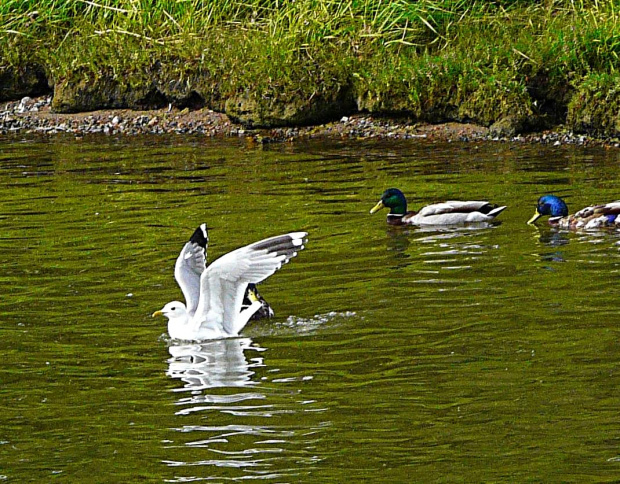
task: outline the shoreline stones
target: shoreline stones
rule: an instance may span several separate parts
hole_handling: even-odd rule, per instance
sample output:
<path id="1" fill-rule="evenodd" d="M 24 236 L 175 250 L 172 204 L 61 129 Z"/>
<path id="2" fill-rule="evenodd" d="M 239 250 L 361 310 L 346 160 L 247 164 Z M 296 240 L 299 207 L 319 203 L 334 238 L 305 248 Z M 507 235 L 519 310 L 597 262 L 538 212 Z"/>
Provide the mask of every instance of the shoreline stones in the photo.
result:
<path id="1" fill-rule="evenodd" d="M 338 121 L 315 126 L 289 127 L 251 130 L 240 124 L 235 124 L 224 114 L 205 108 L 195 110 L 174 108 L 170 105 L 165 108 L 147 111 L 111 110 L 69 114 L 51 113 L 52 96 L 44 96 L 36 98 L 25 97 L 20 100 L 0 104 L 0 134 L 71 134 L 78 138 L 87 135 L 120 135 L 125 136 L 175 134 L 182 135 L 233 136 L 246 137 L 250 142 L 262 143 L 292 141 L 297 139 L 322 137 L 358 139 L 422 139 L 446 141 L 503 141 L 550 144 L 557 146 L 567 144 L 586 146 L 620 147 L 620 139 L 594 138 L 583 135 L 576 135 L 571 132 L 553 131 L 523 135 L 516 135 L 510 130 L 491 129 L 471 124 L 447 123 L 436 125 L 416 124 L 407 119 L 389 118 L 378 118 L 367 115 L 344 116 Z"/>

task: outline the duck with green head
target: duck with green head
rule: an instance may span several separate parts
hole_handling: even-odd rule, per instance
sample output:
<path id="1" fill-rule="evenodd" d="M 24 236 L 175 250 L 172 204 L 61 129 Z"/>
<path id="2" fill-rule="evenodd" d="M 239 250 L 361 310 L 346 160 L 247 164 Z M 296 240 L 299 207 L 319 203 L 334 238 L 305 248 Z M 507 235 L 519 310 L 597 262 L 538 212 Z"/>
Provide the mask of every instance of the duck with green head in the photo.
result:
<path id="1" fill-rule="evenodd" d="M 535 213 L 527 223 L 532 224 L 541 217 L 546 216 L 550 217 L 548 221 L 550 225 L 564 229 L 590 230 L 606 227 L 620 227 L 620 201 L 585 207 L 574 214 L 570 215 L 566 203 L 560 197 L 553 195 L 544 195 L 539 198 L 537 204 Z"/>
<path id="2" fill-rule="evenodd" d="M 384 192 L 378 203 L 370 211 L 371 215 L 385 207 L 391 209 L 386 218 L 389 225 L 425 225 L 429 226 L 452 225 L 459 225 L 471 223 L 483 223 L 491 221 L 507 207 L 494 205 L 486 201 L 448 201 L 425 206 L 419 212 L 407 211 L 407 202 L 403 193 L 399 189 L 391 188 Z"/>

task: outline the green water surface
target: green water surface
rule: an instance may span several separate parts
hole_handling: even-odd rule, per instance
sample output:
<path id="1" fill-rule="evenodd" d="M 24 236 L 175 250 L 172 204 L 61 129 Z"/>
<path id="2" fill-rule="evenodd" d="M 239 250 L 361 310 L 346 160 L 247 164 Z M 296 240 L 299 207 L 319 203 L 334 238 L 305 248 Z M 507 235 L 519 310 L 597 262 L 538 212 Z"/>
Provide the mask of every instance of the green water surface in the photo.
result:
<path id="1" fill-rule="evenodd" d="M 235 139 L 170 138 L 0 139 L 0 482 L 229 482 L 616 482 L 620 481 L 620 359 L 618 300 L 620 233 L 568 233 L 527 225 L 539 195 L 552 192 L 565 197 L 570 209 L 618 198 L 619 153 L 615 150 L 498 144 L 410 142 L 315 141 L 255 148 Z M 202 221 L 210 225 L 209 259 L 261 238 L 295 230 L 309 231 L 307 249 L 260 287 L 277 318 L 248 325 L 241 338 L 170 346 L 162 339 L 166 322 L 149 314 L 181 295 L 173 277 L 174 259 L 192 232 Z M 444 199 L 486 199 L 509 206 L 498 225 L 483 229 L 433 230 L 387 228 L 384 211 L 372 216 L 367 212 L 390 185 L 407 193 L 412 208 Z"/>

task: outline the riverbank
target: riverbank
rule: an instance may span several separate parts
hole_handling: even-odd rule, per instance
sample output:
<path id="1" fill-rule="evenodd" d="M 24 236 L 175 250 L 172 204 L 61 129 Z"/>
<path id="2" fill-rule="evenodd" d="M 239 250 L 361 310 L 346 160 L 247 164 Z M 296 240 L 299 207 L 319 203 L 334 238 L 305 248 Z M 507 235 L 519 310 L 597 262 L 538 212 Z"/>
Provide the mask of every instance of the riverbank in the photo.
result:
<path id="1" fill-rule="evenodd" d="M 315 126 L 263 129 L 248 129 L 242 125 L 234 122 L 226 115 L 206 108 L 196 109 L 170 107 L 153 110 L 137 111 L 125 109 L 105 110 L 83 113 L 52 113 L 50 95 L 35 98 L 26 97 L 17 102 L 0 103 L 0 134 L 27 134 L 52 135 L 64 133 L 80 138 L 85 136 L 101 134 L 113 136 L 160 135 L 164 134 L 245 137 L 252 143 L 291 142 L 298 139 L 324 137 L 366 139 L 418 139 L 446 141 L 504 141 L 551 144 L 555 145 L 570 144 L 585 146 L 601 146 L 620 148 L 620 140 L 588 137 L 563 130 L 548 131 L 508 137 L 497 137 L 487 127 L 456 122 L 436 124 L 418 123 L 405 119 L 375 117 L 365 114 L 346 116 L 337 121 Z"/>
<path id="2" fill-rule="evenodd" d="M 511 138 L 563 127 L 575 133 L 604 138 L 620 137 L 620 74 L 616 67 L 620 49 L 620 14 L 612 2 L 562 0 L 526 1 L 425 0 L 420 2 L 365 0 L 347 3 L 330 0 L 194 2 L 99 0 L 95 2 L 82 0 L 24 2 L 11 0 L 0 4 L 0 101 L 18 100 L 24 96 L 53 95 L 52 110 L 57 113 L 91 112 L 106 109 L 160 110 L 167 107 L 218 112 L 246 128 L 307 130 L 306 126 L 324 125 L 344 118 L 407 119 L 414 123 L 466 123 L 489 128 L 491 138 Z"/>

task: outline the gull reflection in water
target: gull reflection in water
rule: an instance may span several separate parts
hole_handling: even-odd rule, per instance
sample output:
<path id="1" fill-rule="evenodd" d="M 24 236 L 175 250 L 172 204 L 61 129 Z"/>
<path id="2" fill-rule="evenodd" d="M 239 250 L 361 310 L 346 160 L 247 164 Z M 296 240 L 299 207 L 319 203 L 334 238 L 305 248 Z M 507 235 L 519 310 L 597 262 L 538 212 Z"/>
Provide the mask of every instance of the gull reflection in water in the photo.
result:
<path id="1" fill-rule="evenodd" d="M 250 338 L 230 338 L 191 344 L 173 345 L 168 348 L 171 356 L 168 360 L 169 367 L 166 374 L 172 378 L 178 379 L 184 382 L 184 386 L 174 391 L 200 391 L 205 389 L 223 387 L 247 387 L 259 384 L 251 379 L 255 373 L 253 368 L 264 366 L 263 357 L 259 354 L 266 349 L 256 346 Z M 254 356 L 248 359 L 245 353 L 247 351 L 256 352 Z"/>
<path id="2" fill-rule="evenodd" d="M 299 397 L 300 389 L 277 392 L 277 378 L 271 378 L 268 385 L 259 390 L 267 377 L 255 374 L 268 372 L 263 356 L 264 349 L 248 338 L 231 338 L 209 341 L 197 344 L 182 344 L 170 346 L 167 375 L 181 384 L 172 390 L 181 396 L 175 402 L 178 426 L 172 428 L 176 435 L 166 440 L 167 458 L 162 461 L 166 466 L 175 468 L 175 482 L 200 480 L 275 479 L 291 482 L 297 481 L 304 470 L 299 468 L 301 463 L 312 467 L 319 459 L 314 448 L 318 432 L 326 426 L 322 420 L 310 428 L 299 425 L 299 417 L 319 415 L 314 401 Z"/>

